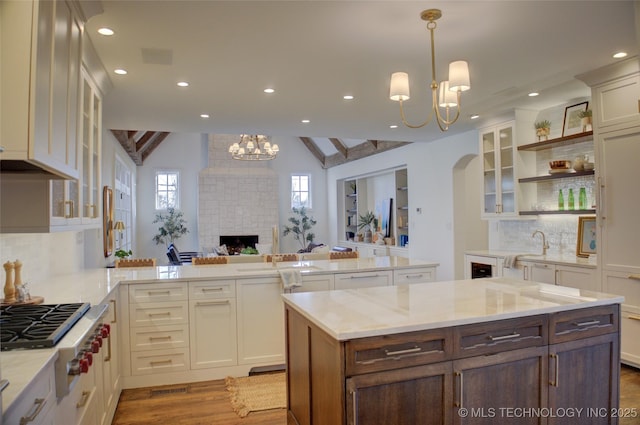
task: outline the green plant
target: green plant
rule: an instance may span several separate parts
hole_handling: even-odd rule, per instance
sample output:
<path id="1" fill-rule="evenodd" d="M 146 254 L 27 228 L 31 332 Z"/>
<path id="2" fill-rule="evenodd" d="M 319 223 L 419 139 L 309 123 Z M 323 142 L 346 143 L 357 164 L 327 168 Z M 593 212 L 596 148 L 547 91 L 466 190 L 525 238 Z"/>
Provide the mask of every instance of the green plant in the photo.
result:
<path id="1" fill-rule="evenodd" d="M 577 116 L 580 118 L 592 117 L 592 110 L 588 109 L 587 110 L 581 111 L 578 112 Z"/>
<path id="2" fill-rule="evenodd" d="M 548 120 L 544 120 L 536 122 L 535 123 L 534 125 L 535 129 L 547 128 L 550 128 L 551 126 L 551 122 Z"/>
<path id="3" fill-rule="evenodd" d="M 367 211 L 365 214 L 359 215 L 359 219 L 358 228 L 360 230 L 364 229 L 365 230 L 369 229 L 369 230 L 373 231 L 372 224 L 376 226 L 377 228 L 377 220 L 374 213 L 371 211 Z"/>
<path id="4" fill-rule="evenodd" d="M 167 246 L 183 235 L 189 232 L 186 226 L 186 220 L 184 220 L 182 212 L 173 208 L 168 208 L 166 213 L 157 213 L 153 222 L 154 223 L 162 223 L 162 226 L 158 228 L 158 233 L 153 237 L 153 241 L 157 244 L 165 243 Z"/>
<path id="5" fill-rule="evenodd" d="M 287 219 L 291 226 L 285 224 L 283 234 L 285 237 L 292 232 L 294 239 L 300 242 L 302 249 L 306 248 L 306 242 L 312 243 L 316 235 L 310 231 L 317 222 L 313 217 L 309 217 L 305 207 L 293 207 L 292 210 L 294 216 Z"/>
<path id="6" fill-rule="evenodd" d="M 130 250 L 126 251 L 122 249 L 118 249 L 115 253 L 114 255 L 119 258 L 122 259 L 132 255 L 132 251 Z"/>

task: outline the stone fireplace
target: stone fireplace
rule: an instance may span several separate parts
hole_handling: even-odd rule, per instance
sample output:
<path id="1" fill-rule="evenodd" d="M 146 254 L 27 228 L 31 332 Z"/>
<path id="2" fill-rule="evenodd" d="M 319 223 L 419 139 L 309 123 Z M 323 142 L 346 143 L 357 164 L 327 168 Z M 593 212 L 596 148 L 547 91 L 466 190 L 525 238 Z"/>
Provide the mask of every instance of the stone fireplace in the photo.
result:
<path id="1" fill-rule="evenodd" d="M 240 135 L 216 135 L 209 135 L 208 150 L 208 167 L 200 172 L 198 188 L 198 236 L 202 249 L 220 246 L 220 236 L 256 235 L 260 243 L 273 243 L 273 227 L 278 224 L 278 175 L 269 167 L 270 161 L 241 161 L 231 159 L 228 149 L 229 145 L 238 140 Z"/>

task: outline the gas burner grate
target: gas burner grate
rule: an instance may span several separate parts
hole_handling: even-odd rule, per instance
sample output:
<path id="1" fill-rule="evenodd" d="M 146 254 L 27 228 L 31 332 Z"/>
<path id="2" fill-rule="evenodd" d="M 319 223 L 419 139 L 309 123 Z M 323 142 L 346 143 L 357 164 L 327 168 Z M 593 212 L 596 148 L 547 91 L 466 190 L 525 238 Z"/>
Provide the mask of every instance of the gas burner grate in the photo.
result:
<path id="1" fill-rule="evenodd" d="M 55 346 L 60 340 L 90 308 L 90 303 L 72 303 L 68 304 L 13 305 L 2 306 L 0 310 L 0 344 L 3 351 L 16 349 L 45 348 Z"/>

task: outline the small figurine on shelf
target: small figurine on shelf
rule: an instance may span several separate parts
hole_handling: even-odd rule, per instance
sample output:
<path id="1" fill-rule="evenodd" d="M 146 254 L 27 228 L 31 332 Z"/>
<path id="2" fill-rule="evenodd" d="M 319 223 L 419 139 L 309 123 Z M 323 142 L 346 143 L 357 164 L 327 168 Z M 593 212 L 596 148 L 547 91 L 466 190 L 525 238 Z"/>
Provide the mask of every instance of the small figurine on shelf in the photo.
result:
<path id="1" fill-rule="evenodd" d="M 535 123 L 534 126 L 536 130 L 536 134 L 538 138 L 538 142 L 542 140 L 542 136 L 546 140 L 548 140 L 548 137 L 550 133 L 550 128 L 551 124 L 549 120 L 543 120 Z"/>

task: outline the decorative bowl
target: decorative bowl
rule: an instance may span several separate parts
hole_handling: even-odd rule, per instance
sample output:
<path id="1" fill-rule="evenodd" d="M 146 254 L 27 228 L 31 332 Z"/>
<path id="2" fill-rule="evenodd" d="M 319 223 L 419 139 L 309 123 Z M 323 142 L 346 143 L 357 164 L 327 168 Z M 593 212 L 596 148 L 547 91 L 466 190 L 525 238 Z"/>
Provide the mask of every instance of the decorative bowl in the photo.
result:
<path id="1" fill-rule="evenodd" d="M 551 169 L 570 169 L 572 164 L 570 160 L 552 160 L 554 161 L 549 161 L 549 165 Z"/>
<path id="2" fill-rule="evenodd" d="M 584 165 L 584 170 L 589 171 L 594 170 L 594 163 L 592 162 L 586 162 Z"/>

